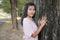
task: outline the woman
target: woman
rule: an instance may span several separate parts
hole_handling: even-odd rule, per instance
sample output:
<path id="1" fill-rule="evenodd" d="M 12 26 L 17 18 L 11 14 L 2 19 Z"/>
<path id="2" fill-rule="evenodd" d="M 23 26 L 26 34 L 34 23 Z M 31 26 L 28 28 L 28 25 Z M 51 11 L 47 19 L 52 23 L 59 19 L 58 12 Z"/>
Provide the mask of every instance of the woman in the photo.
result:
<path id="1" fill-rule="evenodd" d="M 21 23 L 23 27 L 24 37 L 23 35 L 23 40 L 38 40 L 38 35 L 46 23 L 47 21 L 46 22 L 46 17 L 42 17 L 42 19 L 38 21 L 38 26 L 40 27 L 37 27 L 37 26 L 34 21 L 35 20 L 33 20 L 35 16 L 36 8 L 34 4 L 35 3 L 29 2 L 25 4 L 24 11 L 22 16 Z"/>

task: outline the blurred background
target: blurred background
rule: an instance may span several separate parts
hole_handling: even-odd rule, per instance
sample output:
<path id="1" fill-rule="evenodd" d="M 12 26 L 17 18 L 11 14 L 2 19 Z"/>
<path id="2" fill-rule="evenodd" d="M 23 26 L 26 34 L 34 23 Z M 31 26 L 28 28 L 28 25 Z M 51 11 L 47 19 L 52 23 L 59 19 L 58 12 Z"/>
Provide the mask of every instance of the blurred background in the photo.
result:
<path id="1" fill-rule="evenodd" d="M 31 2 L 31 0 L 17 0 L 15 1 L 15 0 L 12 0 L 12 1 L 11 0 L 0 0 L 0 40 L 22 40 L 22 35 L 23 35 L 22 27 L 21 27 L 20 20 L 21 20 L 21 15 L 22 15 L 23 7 L 24 7 L 24 5 L 26 2 Z M 15 8 L 16 9 L 16 13 L 15 10 L 12 8 L 12 5 L 14 5 L 13 7 L 15 7 L 16 6 L 16 8 Z M 13 17 L 13 15 L 15 15 L 16 17 Z M 12 20 L 16 22 L 12 22 Z M 12 12 L 13 9 L 14 11 Z M 12 14 L 13 12 L 14 14 Z M 14 18 L 16 18 L 14 19 Z M 14 3 L 14 4 L 13 3 Z M 16 4 L 16 5 L 15 4 Z M 15 12 L 15 13 L 14 12 Z M 11 16 L 12 15 L 12 16 Z"/>

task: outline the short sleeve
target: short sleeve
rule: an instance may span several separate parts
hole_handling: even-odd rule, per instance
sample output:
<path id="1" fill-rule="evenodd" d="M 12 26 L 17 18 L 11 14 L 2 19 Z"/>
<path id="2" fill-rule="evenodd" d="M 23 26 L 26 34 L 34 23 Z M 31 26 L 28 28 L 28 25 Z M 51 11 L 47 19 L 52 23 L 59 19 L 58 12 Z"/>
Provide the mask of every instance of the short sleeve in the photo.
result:
<path id="1" fill-rule="evenodd" d="M 25 19 L 23 21 L 23 30 L 24 34 L 28 37 L 32 37 L 30 36 L 34 33 L 33 32 L 32 26 L 29 20 Z"/>

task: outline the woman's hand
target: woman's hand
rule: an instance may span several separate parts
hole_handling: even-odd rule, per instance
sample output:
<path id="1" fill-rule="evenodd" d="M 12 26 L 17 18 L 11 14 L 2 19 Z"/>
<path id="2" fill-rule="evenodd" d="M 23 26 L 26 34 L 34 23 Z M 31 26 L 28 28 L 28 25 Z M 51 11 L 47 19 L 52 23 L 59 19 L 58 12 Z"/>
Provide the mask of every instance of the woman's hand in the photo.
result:
<path id="1" fill-rule="evenodd" d="M 45 17 L 42 17 L 42 19 L 39 19 L 38 22 L 38 26 L 42 26 L 42 27 L 46 24 L 47 20 L 47 17 L 43 16 Z"/>

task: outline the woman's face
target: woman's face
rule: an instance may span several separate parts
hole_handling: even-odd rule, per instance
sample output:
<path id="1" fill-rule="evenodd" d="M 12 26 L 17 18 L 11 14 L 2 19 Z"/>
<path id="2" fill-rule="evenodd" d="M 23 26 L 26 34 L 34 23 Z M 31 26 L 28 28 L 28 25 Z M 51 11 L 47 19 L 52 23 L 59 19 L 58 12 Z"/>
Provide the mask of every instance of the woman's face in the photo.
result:
<path id="1" fill-rule="evenodd" d="M 32 18 L 33 17 L 35 13 L 35 9 L 34 6 L 30 6 L 28 7 L 27 16 L 28 16 Z"/>

